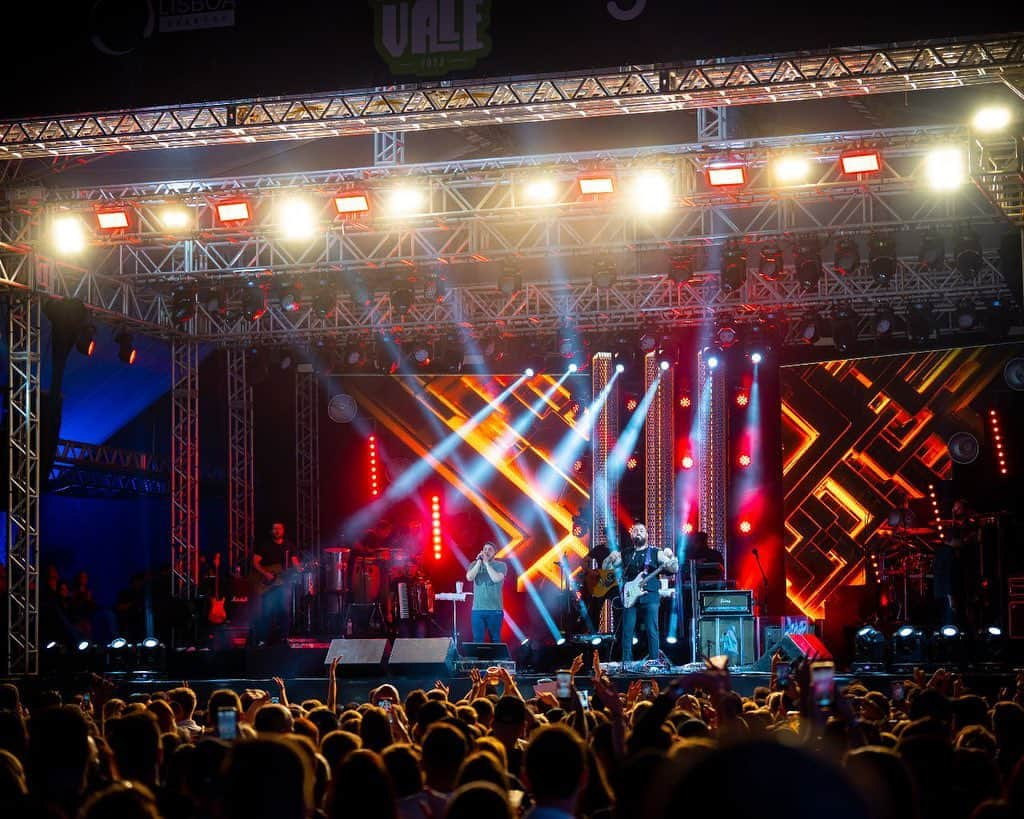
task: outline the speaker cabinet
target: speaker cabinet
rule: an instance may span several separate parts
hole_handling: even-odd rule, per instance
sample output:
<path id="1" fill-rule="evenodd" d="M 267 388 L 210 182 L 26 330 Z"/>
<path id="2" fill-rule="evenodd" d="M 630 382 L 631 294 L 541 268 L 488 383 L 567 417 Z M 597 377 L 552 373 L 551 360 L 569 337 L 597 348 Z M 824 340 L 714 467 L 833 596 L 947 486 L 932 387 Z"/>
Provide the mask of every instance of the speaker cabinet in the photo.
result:
<path id="1" fill-rule="evenodd" d="M 344 667 L 348 673 L 373 673 L 382 674 L 384 669 L 384 657 L 388 643 L 387 639 L 375 638 L 332 639 L 324 664 L 329 664 L 335 657 L 339 657 L 339 665 Z"/>
<path id="2" fill-rule="evenodd" d="M 755 659 L 755 618 L 750 616 L 720 616 L 718 617 L 701 617 L 698 622 L 698 654 L 708 658 L 719 655 L 728 655 L 730 666 L 751 665 Z"/>
<path id="3" fill-rule="evenodd" d="M 443 675 L 449 673 L 452 656 L 452 640 L 447 636 L 437 638 L 398 638 L 394 642 L 389 660 L 389 670 L 394 673 Z"/>

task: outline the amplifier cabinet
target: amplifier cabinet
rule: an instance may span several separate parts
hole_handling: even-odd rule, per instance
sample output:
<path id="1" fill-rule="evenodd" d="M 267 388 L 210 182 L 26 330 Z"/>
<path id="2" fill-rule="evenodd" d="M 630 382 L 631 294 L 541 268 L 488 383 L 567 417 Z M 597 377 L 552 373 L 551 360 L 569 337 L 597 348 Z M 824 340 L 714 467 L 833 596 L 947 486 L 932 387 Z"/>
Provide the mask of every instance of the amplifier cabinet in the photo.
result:
<path id="1" fill-rule="evenodd" d="M 699 610 L 700 616 L 716 616 L 728 614 L 753 615 L 753 592 L 749 590 L 715 590 L 699 592 Z"/>
<path id="2" fill-rule="evenodd" d="M 756 658 L 755 629 L 755 620 L 752 616 L 740 615 L 702 616 L 698 622 L 698 653 L 702 656 L 708 658 L 719 655 L 728 655 L 730 666 L 743 666 L 753 664 Z"/>

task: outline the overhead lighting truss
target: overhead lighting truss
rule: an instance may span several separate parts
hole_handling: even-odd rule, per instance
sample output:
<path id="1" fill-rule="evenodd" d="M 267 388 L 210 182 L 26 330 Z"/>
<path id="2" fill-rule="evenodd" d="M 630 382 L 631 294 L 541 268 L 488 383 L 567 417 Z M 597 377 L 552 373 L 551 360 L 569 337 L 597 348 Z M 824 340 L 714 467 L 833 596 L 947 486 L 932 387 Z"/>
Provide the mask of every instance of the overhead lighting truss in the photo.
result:
<path id="1" fill-rule="evenodd" d="M 402 132 L 711 108 L 888 93 L 1019 82 L 1024 71 L 1024 38 L 1016 34 L 980 39 L 949 39 L 883 46 L 867 46 L 753 57 L 744 57 L 446 83 L 414 84 L 337 92 L 167 106 L 0 121 L 0 158 L 20 159 L 77 156 L 107 151 L 160 149 L 391 132 Z"/>

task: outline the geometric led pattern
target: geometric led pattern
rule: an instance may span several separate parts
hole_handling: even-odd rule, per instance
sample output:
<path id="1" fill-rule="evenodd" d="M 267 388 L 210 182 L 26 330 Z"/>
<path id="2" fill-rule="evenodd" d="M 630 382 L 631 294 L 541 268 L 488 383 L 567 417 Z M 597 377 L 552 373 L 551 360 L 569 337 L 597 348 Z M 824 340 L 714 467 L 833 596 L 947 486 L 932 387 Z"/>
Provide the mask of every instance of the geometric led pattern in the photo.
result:
<path id="1" fill-rule="evenodd" d="M 982 415 L 971 404 L 1001 372 L 1009 351 L 1007 347 L 977 347 L 784 367 L 781 372 L 786 568 L 787 595 L 796 607 L 811 617 L 823 617 L 825 600 L 838 588 L 862 578 L 869 545 L 887 521 L 889 511 L 902 497 L 919 498 L 926 496 L 928 484 L 952 476 L 946 441 L 956 431 L 970 431 L 982 440 Z"/>

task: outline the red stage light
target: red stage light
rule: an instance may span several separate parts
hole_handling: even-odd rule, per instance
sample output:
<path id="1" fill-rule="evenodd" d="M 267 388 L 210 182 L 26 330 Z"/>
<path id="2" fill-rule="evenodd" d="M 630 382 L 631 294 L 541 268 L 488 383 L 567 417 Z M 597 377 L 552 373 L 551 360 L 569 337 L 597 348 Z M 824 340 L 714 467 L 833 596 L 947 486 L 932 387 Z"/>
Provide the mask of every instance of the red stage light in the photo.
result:
<path id="1" fill-rule="evenodd" d="M 637 408 L 639 401 L 634 397 L 627 398 L 625 403 L 625 407 L 628 412 L 633 412 Z"/>
<path id="2" fill-rule="evenodd" d="M 735 398 L 735 402 L 738 407 L 744 408 L 748 406 L 749 402 L 749 395 L 746 391 L 741 391 L 736 394 Z"/>
<path id="3" fill-rule="evenodd" d="M 335 194 L 334 202 L 338 215 L 346 215 L 369 212 L 368 196 L 364 193 L 348 192 Z"/>
<path id="4" fill-rule="evenodd" d="M 431 498 L 432 520 L 432 535 L 434 559 L 441 560 L 442 544 L 442 538 L 440 514 L 440 497 L 434 494 Z"/>
<path id="5" fill-rule="evenodd" d="M 583 177 L 579 179 L 580 192 L 585 195 L 605 195 L 614 193 L 614 182 L 612 178 L 608 176 L 593 176 L 589 177 Z"/>
<path id="6" fill-rule="evenodd" d="M 688 470 L 693 468 L 695 462 L 692 456 L 687 455 L 682 458 L 681 465 L 683 469 Z"/>
<path id="7" fill-rule="evenodd" d="M 741 454 L 738 459 L 738 464 L 741 468 L 745 468 L 750 466 L 752 461 L 751 456 L 747 454 Z"/>
<path id="8" fill-rule="evenodd" d="M 216 207 L 217 218 L 223 224 L 235 225 L 251 220 L 251 210 L 249 202 L 244 200 L 235 200 L 218 203 Z"/>
<path id="9" fill-rule="evenodd" d="M 573 465 L 573 471 L 577 473 L 582 472 L 585 465 L 583 459 L 577 459 Z"/>
<path id="10" fill-rule="evenodd" d="M 1008 470 L 1002 438 L 997 411 L 994 409 L 990 409 L 989 414 L 995 451 L 999 472 L 1002 475 L 1008 475 Z"/>
<path id="11" fill-rule="evenodd" d="M 741 520 L 738 527 L 741 534 L 751 534 L 753 526 L 749 520 Z"/>
<path id="12" fill-rule="evenodd" d="M 638 459 L 634 456 L 630 456 L 626 463 L 627 469 L 631 470 L 635 470 L 638 465 Z"/>
<path id="13" fill-rule="evenodd" d="M 746 170 L 744 166 L 739 164 L 720 164 L 707 167 L 707 176 L 709 185 L 714 187 L 731 186 L 737 186 L 746 184 Z"/>
<path id="14" fill-rule="evenodd" d="M 369 457 L 370 483 L 371 495 L 376 498 L 379 494 L 379 488 L 377 472 L 377 456 L 375 440 L 375 436 L 371 435 L 368 440 L 369 446 Z"/>
<path id="15" fill-rule="evenodd" d="M 99 229 L 106 232 L 110 232 L 128 229 L 130 224 L 129 215 L 127 209 L 123 207 L 107 208 L 97 211 L 96 216 Z"/>
<path id="16" fill-rule="evenodd" d="M 686 409 L 690 408 L 692 403 L 690 397 L 683 395 L 679 400 L 679 404 L 681 408 Z"/>
<path id="17" fill-rule="evenodd" d="M 879 151 L 858 151 L 846 153 L 841 156 L 841 164 L 843 173 L 848 174 L 873 173 L 879 171 L 881 166 Z"/>

